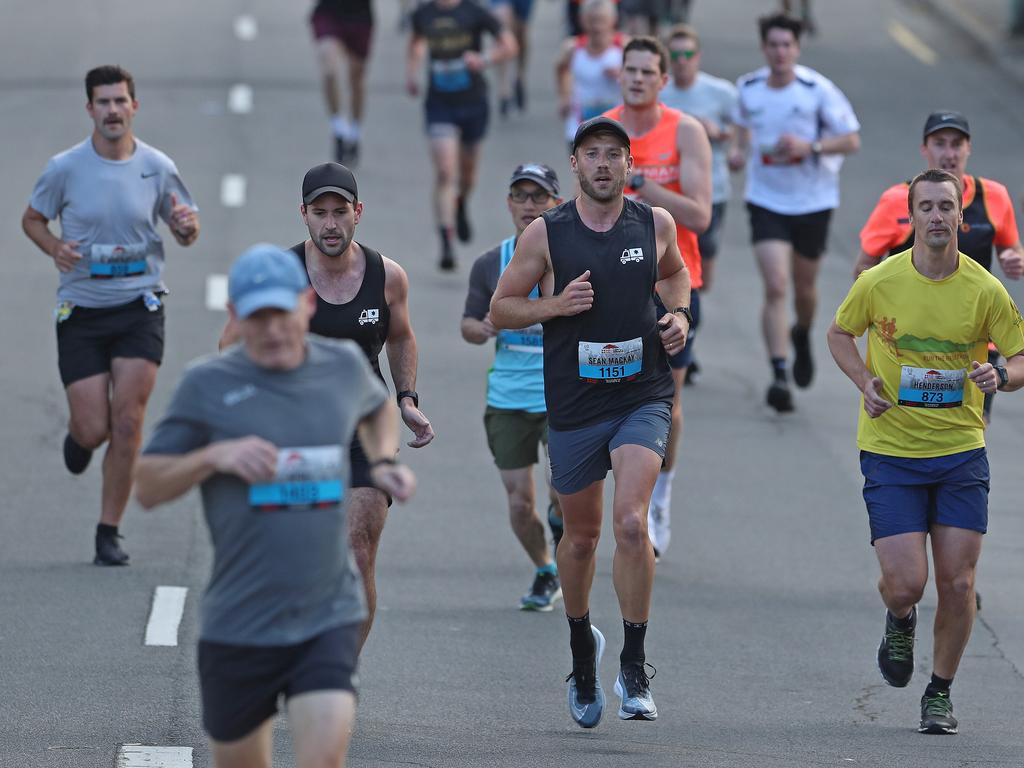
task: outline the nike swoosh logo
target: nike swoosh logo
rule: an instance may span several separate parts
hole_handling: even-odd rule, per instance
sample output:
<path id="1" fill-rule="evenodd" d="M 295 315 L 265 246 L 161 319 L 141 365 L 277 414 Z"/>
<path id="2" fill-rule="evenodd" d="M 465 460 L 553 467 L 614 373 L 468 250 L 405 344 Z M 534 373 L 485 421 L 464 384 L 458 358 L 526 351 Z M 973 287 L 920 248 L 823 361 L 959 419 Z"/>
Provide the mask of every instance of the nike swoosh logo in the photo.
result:
<path id="1" fill-rule="evenodd" d="M 160 171 L 154 171 L 156 172 L 144 173 L 141 174 L 141 178 L 145 179 L 153 177 L 158 175 Z"/>
<path id="2" fill-rule="evenodd" d="M 587 706 L 580 708 L 573 704 L 572 709 L 574 714 L 577 718 L 581 718 L 585 715 L 587 710 Z"/>

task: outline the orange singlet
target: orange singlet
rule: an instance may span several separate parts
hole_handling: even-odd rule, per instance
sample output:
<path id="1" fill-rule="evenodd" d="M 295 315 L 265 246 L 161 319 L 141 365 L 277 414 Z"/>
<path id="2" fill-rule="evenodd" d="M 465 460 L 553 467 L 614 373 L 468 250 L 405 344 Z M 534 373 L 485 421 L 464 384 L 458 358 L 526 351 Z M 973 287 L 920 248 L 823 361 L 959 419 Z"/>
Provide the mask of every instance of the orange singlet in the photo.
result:
<path id="1" fill-rule="evenodd" d="M 677 139 L 678 125 L 683 113 L 659 103 L 662 118 L 654 128 L 642 136 L 630 138 L 634 174 L 642 174 L 646 179 L 657 183 L 671 191 L 682 193 L 679 178 L 680 156 Z M 702 288 L 702 269 L 697 237 L 694 232 L 677 223 L 677 242 L 684 261 L 690 273 L 691 289 Z M 623 105 L 603 114 L 622 123 Z M 627 186 L 623 192 L 628 196 L 635 196 L 635 192 Z"/>

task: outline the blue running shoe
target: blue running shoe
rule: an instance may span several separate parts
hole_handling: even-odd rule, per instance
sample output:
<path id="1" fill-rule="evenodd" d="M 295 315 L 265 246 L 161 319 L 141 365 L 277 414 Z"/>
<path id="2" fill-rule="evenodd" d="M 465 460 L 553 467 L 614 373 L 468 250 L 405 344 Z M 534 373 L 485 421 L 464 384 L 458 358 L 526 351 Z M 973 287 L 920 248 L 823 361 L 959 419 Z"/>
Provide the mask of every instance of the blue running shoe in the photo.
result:
<path id="1" fill-rule="evenodd" d="M 568 700 L 571 716 L 576 723 L 583 728 L 594 728 L 601 720 L 605 703 L 605 697 L 598 676 L 599 665 L 605 648 L 605 638 L 598 628 L 591 626 L 595 641 L 595 655 L 592 660 L 573 660 L 573 672 L 565 679 L 568 684 Z"/>
<path id="2" fill-rule="evenodd" d="M 520 599 L 520 610 L 547 612 L 552 611 L 555 602 L 562 597 L 562 593 L 557 575 L 546 571 L 538 571 L 529 592 Z"/>
<path id="3" fill-rule="evenodd" d="M 621 700 L 618 716 L 624 720 L 641 720 L 652 721 L 657 719 L 658 713 L 650 691 L 650 680 L 645 671 L 644 666 L 652 668 L 652 679 L 657 670 L 650 664 L 629 663 L 622 666 L 615 684 L 615 691 Z"/>

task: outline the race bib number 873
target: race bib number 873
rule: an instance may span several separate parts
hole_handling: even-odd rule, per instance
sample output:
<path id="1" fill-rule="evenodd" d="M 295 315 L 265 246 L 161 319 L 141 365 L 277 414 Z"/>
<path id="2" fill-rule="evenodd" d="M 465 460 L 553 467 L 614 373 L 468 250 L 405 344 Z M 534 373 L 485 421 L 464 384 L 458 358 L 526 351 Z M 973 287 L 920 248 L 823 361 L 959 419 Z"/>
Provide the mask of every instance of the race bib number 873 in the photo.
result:
<path id="1" fill-rule="evenodd" d="M 903 366 L 901 370 L 900 386 L 898 393 L 898 404 L 902 406 L 930 408 L 941 408 L 960 407 L 963 403 L 964 382 L 966 377 L 963 369 L 951 370 L 920 368 Z"/>

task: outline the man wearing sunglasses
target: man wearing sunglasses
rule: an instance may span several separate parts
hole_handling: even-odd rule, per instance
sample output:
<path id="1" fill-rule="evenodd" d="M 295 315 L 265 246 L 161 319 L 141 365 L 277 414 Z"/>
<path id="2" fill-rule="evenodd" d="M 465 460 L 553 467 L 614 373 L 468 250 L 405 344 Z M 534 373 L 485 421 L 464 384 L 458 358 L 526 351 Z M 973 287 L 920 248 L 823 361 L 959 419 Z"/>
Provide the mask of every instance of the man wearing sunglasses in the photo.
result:
<path id="1" fill-rule="evenodd" d="M 489 319 L 490 302 L 499 279 L 511 260 L 517 240 L 527 226 L 543 212 L 560 204 L 558 179 L 554 171 L 542 163 L 517 166 L 511 178 L 507 204 L 517 233 L 478 258 L 472 268 L 461 330 L 463 338 L 471 344 L 482 345 L 495 338 L 496 352 L 494 362 L 488 374 L 487 403 L 484 418 L 487 441 L 507 494 L 511 527 L 536 569 L 532 587 L 519 601 L 520 609 L 548 612 L 562 595 L 556 566 L 547 549 L 543 523 L 535 510 L 533 468 L 538 461 L 538 444 L 547 445 L 547 411 L 544 393 L 542 329 L 539 324 L 525 329 L 497 331 Z M 548 517 L 556 547 L 562 533 L 561 514 L 556 495 L 551 491 Z"/>

